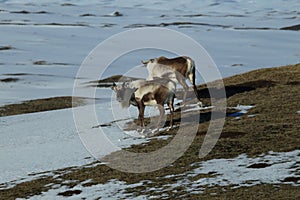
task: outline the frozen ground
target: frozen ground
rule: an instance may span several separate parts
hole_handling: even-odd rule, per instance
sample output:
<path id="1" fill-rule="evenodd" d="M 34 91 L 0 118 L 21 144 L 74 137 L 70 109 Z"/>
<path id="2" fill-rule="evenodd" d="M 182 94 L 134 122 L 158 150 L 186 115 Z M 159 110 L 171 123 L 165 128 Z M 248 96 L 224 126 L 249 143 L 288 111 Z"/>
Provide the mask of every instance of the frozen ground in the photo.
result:
<path id="1" fill-rule="evenodd" d="M 0 51 L 0 79 L 11 78 L 18 78 L 20 81 L 5 83 L 0 81 L 0 105 L 36 98 L 71 95 L 74 78 L 81 63 L 91 50 L 98 44 L 114 34 L 137 27 L 165 27 L 180 31 L 191 37 L 202 45 L 212 57 L 224 77 L 258 68 L 277 66 L 296 63 L 300 60 L 299 46 L 300 40 L 299 31 L 280 30 L 280 28 L 299 24 L 299 16 L 300 4 L 298 0 L 285 1 L 281 0 L 269 1 L 265 0 L 255 1 L 225 0 L 227 1 L 209 0 L 202 1 L 190 0 L 184 2 L 178 1 L 139 1 L 135 0 L 125 1 L 114 0 L 110 1 L 51 1 L 47 0 L 39 1 L 27 1 L 5 0 L 0 2 L 0 22 L 1 40 L 0 47 L 8 47 Z M 140 60 L 154 57 L 164 54 L 170 57 L 168 53 L 155 50 L 145 50 L 131 53 L 113 62 L 104 76 L 108 76 L 123 73 L 140 64 Z M 116 11 L 120 12 L 122 16 L 110 15 Z M 198 84 L 202 80 L 198 75 Z"/>
<path id="2" fill-rule="evenodd" d="M 271 3 L 267 0 L 228 0 L 224 1 L 214 0 L 205 0 L 200 2 L 195 0 L 181 1 L 152 1 L 142 0 L 116 1 L 81 1 L 77 0 L 65 1 L 43 0 L 39 1 L 21 0 L 1 0 L 0 5 L 0 80 L 14 77 L 16 81 L 8 82 L 0 81 L 0 105 L 41 98 L 72 95 L 74 79 L 82 61 L 96 45 L 116 33 L 138 27 L 166 27 L 185 33 L 204 46 L 216 63 L 224 77 L 259 68 L 278 66 L 300 62 L 299 31 L 282 30 L 280 28 L 299 24 L 300 12 L 300 2 L 296 0 L 275 0 Z M 10 187 L 19 182 L 27 181 L 40 176 L 38 173 L 71 166 L 83 166 L 94 161 L 81 143 L 76 132 L 71 109 L 0 118 L 0 181 L 1 187 Z M 299 151 L 285 153 L 270 153 L 255 159 L 242 155 L 234 159 L 221 159 L 199 163 L 199 170 L 191 173 L 207 173 L 213 167 L 217 175 L 214 179 L 200 180 L 194 185 L 185 180 L 181 181 L 188 186 L 195 186 L 201 193 L 201 187 L 206 184 L 231 184 L 248 183 L 255 184 L 260 182 L 275 183 L 292 174 L 290 168 L 299 158 Z M 125 55 L 113 62 L 104 76 L 108 76 L 123 73 L 140 64 L 140 60 L 168 54 L 157 50 L 143 50 Z M 83 188 L 79 185 L 75 187 L 82 190 L 82 197 L 88 197 L 94 190 L 109 196 L 125 188 L 129 186 L 117 180 L 112 181 L 100 187 Z M 120 132 L 116 123 L 103 129 L 115 133 L 108 136 L 120 147 L 148 140 L 134 138 Z M 272 171 L 281 172 L 269 177 L 262 177 L 258 180 L 247 180 L 253 174 Z M 111 90 L 98 89 L 97 97 L 110 101 Z M 49 192 L 33 199 L 46 198 L 64 189 L 54 187 Z M 265 168 L 260 169 L 246 168 L 257 162 L 264 162 L 269 159 Z M 227 169 L 220 166 L 229 165 L 235 170 L 231 175 Z M 103 101 L 99 107 L 105 108 L 109 101 Z M 123 16 L 113 16 L 114 11 L 120 12 Z M 109 118 L 100 123 L 112 122 Z M 98 117 L 105 114 L 97 112 Z M 81 77 L 85 83 L 87 77 Z M 241 108 L 242 113 L 248 109 Z M 198 78 L 198 84 L 202 81 Z"/>
<path id="3" fill-rule="evenodd" d="M 1 183 L 8 182 L 24 178 L 31 179 L 29 174 L 33 174 L 69 166 L 84 165 L 94 160 L 92 159 L 81 143 L 75 129 L 74 123 L 72 119 L 72 112 L 70 109 L 54 111 L 30 114 L 8 117 L 3 117 L 0 119 L 1 127 L 0 157 L 1 163 Z"/>
<path id="4" fill-rule="evenodd" d="M 95 161 L 84 147 L 80 140 L 76 130 L 75 124 L 72 116 L 73 114 L 71 109 L 64 109 L 62 110 L 52 111 L 14 116 L 0 118 L 1 129 L 0 136 L 0 163 L 1 179 L 0 183 L 7 183 L 4 187 L 10 187 L 17 183 L 27 181 L 43 175 L 49 174 L 44 172 L 67 167 L 85 165 Z M 116 123 L 112 123 L 109 127 L 102 127 L 107 138 L 118 148 L 127 147 L 133 144 L 147 142 L 147 138 L 137 138 L 138 134 L 132 136 L 122 131 Z M 102 109 L 109 107 L 108 102 L 96 105 L 101 111 L 98 116 L 100 121 L 104 124 L 111 123 L 113 119 L 106 117 L 110 115 L 107 110 Z M 99 127 L 97 128 L 98 123 L 85 128 L 87 132 L 93 130 L 99 135 Z M 101 150 L 99 157 L 103 156 L 107 154 L 101 147 L 105 141 L 98 140 L 95 141 Z M 73 109 L 85 109 L 83 107 Z"/>
<path id="5" fill-rule="evenodd" d="M 299 186 L 299 182 L 288 181 L 290 177 L 297 176 L 297 173 L 300 168 L 299 161 L 300 161 L 299 156 L 300 151 L 296 149 L 296 151 L 284 153 L 269 152 L 268 154 L 263 154 L 256 158 L 250 158 L 245 155 L 241 155 L 232 159 L 215 159 L 204 162 L 194 163 L 197 168 L 184 174 L 169 175 L 165 177 L 165 183 L 170 178 L 177 179 L 177 184 L 165 184 L 163 188 L 145 188 L 145 191 L 152 191 L 153 196 L 141 195 L 133 199 L 141 199 L 162 198 L 161 193 L 171 191 L 176 193 L 176 188 L 184 189 L 192 194 L 200 194 L 204 192 L 206 188 L 216 186 L 230 186 L 234 188 L 246 186 L 251 186 L 259 184 L 277 184 L 284 183 Z M 128 183 L 116 179 L 112 179 L 106 183 L 87 187 L 83 186 L 91 180 L 88 180 L 77 185 L 71 189 L 67 187 L 61 187 L 54 185 L 51 190 L 40 195 L 31 197 L 30 199 L 48 199 L 54 197 L 58 199 L 77 199 L 81 198 L 92 199 L 98 198 L 101 193 L 101 199 L 122 198 L 132 198 L 132 194 L 124 189 L 127 189 L 142 186 L 147 180 L 133 184 L 126 184 Z M 77 191 L 79 194 L 70 197 L 56 196 L 66 191 Z M 199 174 L 210 174 L 212 177 L 196 179 Z"/>

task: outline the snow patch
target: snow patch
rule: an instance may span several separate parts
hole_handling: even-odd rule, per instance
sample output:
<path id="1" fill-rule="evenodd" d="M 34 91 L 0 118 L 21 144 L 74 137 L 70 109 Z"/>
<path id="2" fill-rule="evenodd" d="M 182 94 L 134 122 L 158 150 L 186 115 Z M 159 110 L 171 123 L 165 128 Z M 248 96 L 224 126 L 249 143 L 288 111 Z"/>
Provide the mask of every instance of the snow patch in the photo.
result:
<path id="1" fill-rule="evenodd" d="M 249 110 L 255 107 L 256 106 L 250 105 L 238 105 L 235 107 L 227 107 L 230 109 L 240 110 L 237 112 L 233 113 L 227 116 L 234 117 L 237 119 L 241 118 L 239 117 L 246 114 L 247 114 Z M 255 117 L 255 115 L 248 115 L 248 117 Z"/>
<path id="2" fill-rule="evenodd" d="M 247 187 L 260 184 L 278 184 L 282 183 L 300 186 L 300 182 L 283 182 L 288 177 L 297 176 L 297 173 L 300 168 L 300 160 L 299 156 L 300 150 L 295 151 L 280 153 L 270 151 L 268 154 L 263 154 L 257 157 L 251 158 L 244 154 L 232 159 L 214 159 L 202 162 L 194 163 L 192 165 L 194 169 L 185 173 L 179 174 L 171 174 L 162 178 L 165 179 L 176 179 L 176 183 L 164 184 L 164 188 L 151 187 L 144 189 L 148 191 L 154 191 L 151 196 L 142 195 L 134 198 L 137 199 L 146 199 L 158 197 L 156 194 L 167 194 L 168 191 L 176 192 L 176 187 L 184 187 L 189 193 L 196 194 L 203 193 L 207 187 L 220 186 L 230 186 L 234 188 L 241 187 Z M 99 184 L 87 187 L 83 186 L 83 182 L 72 188 L 60 187 L 52 186 L 52 189 L 42 194 L 29 198 L 32 199 L 47 199 L 55 197 L 59 193 L 70 190 L 81 190 L 80 194 L 68 198 L 72 199 L 84 198 L 91 199 L 99 197 L 104 199 L 115 198 L 132 198 L 133 194 L 125 192 L 127 188 L 134 188 L 144 185 L 146 188 L 148 183 L 153 183 L 150 181 L 144 180 L 138 183 L 132 184 L 127 184 L 126 182 L 113 179 L 104 184 Z M 204 175 L 209 174 L 212 176 L 205 178 L 200 178 L 195 180 L 195 177 L 202 174 Z"/>
<path id="3" fill-rule="evenodd" d="M 130 197 L 130 193 L 129 195 L 126 190 L 128 188 L 132 188 L 140 186 L 144 183 L 128 184 L 124 181 L 120 181 L 116 179 L 113 179 L 104 184 L 100 184 L 94 185 L 88 187 L 82 186 L 86 183 L 88 183 L 88 181 L 83 182 L 75 186 L 71 189 L 65 186 L 57 188 L 54 188 L 46 192 L 44 192 L 40 195 L 33 196 L 28 199 L 32 200 L 36 200 L 61 199 L 75 199 L 73 200 L 80 199 L 95 199 L 99 198 L 100 195 L 102 199 L 125 199 Z M 81 191 L 80 194 L 75 195 L 68 197 L 58 196 L 59 193 L 62 193 L 68 191 L 73 191 L 76 190 Z M 146 197 L 146 196 L 141 195 L 141 196 L 135 198 L 135 199 L 140 200 L 148 199 Z"/>
<path id="4" fill-rule="evenodd" d="M 299 154 L 300 150 L 290 152 L 282 153 L 278 153 L 270 151 L 268 154 L 259 156 L 260 157 L 251 158 L 244 154 L 232 159 L 214 159 L 203 162 L 200 162 L 192 165 L 198 165 L 199 167 L 193 170 L 190 174 L 193 176 L 200 174 L 213 174 L 216 176 L 209 178 L 201 178 L 191 184 L 193 188 L 197 188 L 205 186 L 213 186 L 217 185 L 221 186 L 236 185 L 235 187 L 249 186 L 266 183 L 267 184 L 277 184 L 281 183 L 286 177 L 293 176 L 297 176 L 297 171 L 300 167 L 299 163 L 300 159 Z M 299 181 L 298 183 L 291 183 L 294 185 L 300 185 Z M 187 179 L 182 181 L 186 183 L 189 181 Z"/>

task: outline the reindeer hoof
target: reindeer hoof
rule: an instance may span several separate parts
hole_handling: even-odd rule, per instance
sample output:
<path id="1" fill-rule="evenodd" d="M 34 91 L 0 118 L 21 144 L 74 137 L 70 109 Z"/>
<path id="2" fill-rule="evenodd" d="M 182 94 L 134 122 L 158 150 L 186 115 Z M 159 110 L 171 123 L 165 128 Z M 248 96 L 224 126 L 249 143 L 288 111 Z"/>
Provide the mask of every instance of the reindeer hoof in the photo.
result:
<path id="1" fill-rule="evenodd" d="M 187 104 L 187 102 L 185 101 L 183 101 L 179 103 L 179 107 L 185 107 Z"/>
<path id="2" fill-rule="evenodd" d="M 155 129 L 151 130 L 152 131 L 148 130 L 150 131 L 144 134 L 148 137 L 151 137 L 155 135 L 158 131 L 160 129 Z"/>
<path id="3" fill-rule="evenodd" d="M 197 104 L 200 108 L 203 108 L 203 103 L 199 101 Z"/>
<path id="4" fill-rule="evenodd" d="M 168 127 L 166 131 L 170 131 L 173 127 L 171 126 L 169 127 Z"/>
<path id="5" fill-rule="evenodd" d="M 144 128 L 139 131 L 141 134 L 144 134 L 146 130 L 146 128 L 145 130 Z"/>
<path id="6" fill-rule="evenodd" d="M 140 136 L 143 138 L 149 137 L 154 135 L 154 130 L 148 129 L 144 128 L 146 129 L 141 129 L 143 130 L 139 131 Z"/>
<path id="7" fill-rule="evenodd" d="M 159 128 L 156 128 L 152 130 L 150 129 L 144 129 L 138 130 L 139 133 L 142 138 L 149 137 L 150 137 L 156 134 L 159 130 Z"/>
<path id="8" fill-rule="evenodd" d="M 159 128 L 156 128 L 152 130 L 151 133 L 153 134 L 159 131 Z"/>
<path id="9" fill-rule="evenodd" d="M 142 129 L 138 131 L 140 136 L 142 137 L 140 138 L 144 138 L 148 137 L 148 131 L 146 129 Z"/>

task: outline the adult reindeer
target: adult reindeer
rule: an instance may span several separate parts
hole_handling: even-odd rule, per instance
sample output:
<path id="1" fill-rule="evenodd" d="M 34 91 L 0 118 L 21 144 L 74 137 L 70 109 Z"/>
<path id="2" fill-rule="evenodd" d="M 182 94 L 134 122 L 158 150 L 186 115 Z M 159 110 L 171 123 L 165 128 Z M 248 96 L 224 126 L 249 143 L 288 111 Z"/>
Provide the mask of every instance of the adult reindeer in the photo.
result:
<path id="1" fill-rule="evenodd" d="M 198 100 L 199 100 L 199 104 L 202 106 L 195 82 L 195 63 L 190 57 L 184 56 L 172 58 L 167 58 L 162 56 L 162 57 L 151 59 L 147 61 L 142 61 L 142 65 L 143 63 L 147 68 L 149 73 L 148 80 L 152 80 L 156 77 L 167 77 L 176 82 L 182 85 L 184 90 L 183 101 L 184 102 L 185 102 L 187 95 L 188 90 L 189 88 L 185 80 L 189 79 L 193 87 L 193 89 Z"/>
<path id="2" fill-rule="evenodd" d="M 114 84 L 112 87 L 116 95 L 116 99 L 120 102 L 122 107 L 128 107 L 131 105 L 137 106 L 139 111 L 138 119 L 142 128 L 142 133 L 145 129 L 144 118 L 144 114 L 145 106 L 158 106 L 160 114 L 156 128 L 153 132 L 158 130 L 163 117 L 165 113 L 164 104 L 167 104 L 170 110 L 170 129 L 173 125 L 173 115 L 174 107 L 173 105 L 175 96 L 176 84 L 172 81 L 168 79 L 162 78 L 158 78 L 154 81 L 140 80 L 129 82 L 125 82 L 119 85 Z"/>

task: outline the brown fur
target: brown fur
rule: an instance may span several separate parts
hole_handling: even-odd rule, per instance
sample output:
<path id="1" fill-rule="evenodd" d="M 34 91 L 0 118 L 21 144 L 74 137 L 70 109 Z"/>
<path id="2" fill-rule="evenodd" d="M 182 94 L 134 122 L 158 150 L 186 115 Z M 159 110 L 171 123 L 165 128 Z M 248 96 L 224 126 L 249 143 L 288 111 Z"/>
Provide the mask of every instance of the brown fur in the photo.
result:
<path id="1" fill-rule="evenodd" d="M 146 65 L 150 62 L 152 63 L 155 62 L 160 65 L 163 66 L 167 66 L 171 68 L 175 71 L 176 78 L 179 84 L 183 86 L 184 92 L 183 101 L 187 100 L 186 99 L 188 88 L 189 88 L 185 80 L 189 78 L 196 96 L 200 103 L 201 103 L 199 94 L 198 93 L 195 81 L 195 69 L 194 62 L 191 58 L 184 56 L 172 58 L 167 58 L 163 56 L 161 56 L 161 57 L 153 59 L 151 59 L 145 62 L 143 60 L 142 63 Z M 188 59 L 192 60 L 191 61 L 191 65 L 192 65 L 189 71 L 188 70 L 189 64 Z M 167 76 L 169 75 L 162 75 L 162 77 Z"/>
<path id="2" fill-rule="evenodd" d="M 160 114 L 157 125 L 158 129 L 165 113 L 164 108 L 164 104 L 166 103 L 170 110 L 170 117 L 171 115 L 170 123 L 170 127 L 174 126 L 173 125 L 173 117 L 175 92 L 175 84 L 170 80 L 159 78 L 151 81 L 146 81 L 142 84 L 141 84 L 139 88 L 126 88 L 125 84 L 117 86 L 115 85 L 111 88 L 115 91 L 117 99 L 122 104 L 123 100 L 129 101 L 128 105 L 130 104 L 138 107 L 139 113 L 138 118 L 140 122 L 141 127 L 145 129 L 144 118 L 144 111 L 147 104 L 153 107 L 152 101 L 156 101 L 155 105 L 158 107 Z M 151 91 L 147 93 L 143 94 L 143 92 L 147 87 L 156 88 Z M 168 82 L 174 84 L 174 88 L 168 88 Z M 130 92 L 131 97 L 125 97 L 121 95 L 127 94 L 127 96 Z M 137 95 L 144 94 L 141 98 Z"/>
<path id="3" fill-rule="evenodd" d="M 160 64 L 168 66 L 171 66 L 174 70 L 178 72 L 184 76 L 187 72 L 187 65 L 188 65 L 186 57 L 182 57 L 168 58 L 162 56 L 157 59 L 157 63 Z"/>

